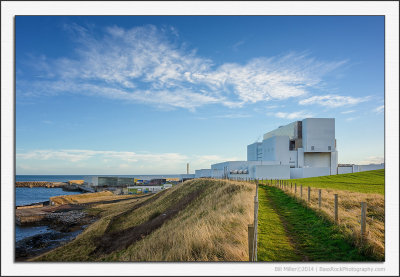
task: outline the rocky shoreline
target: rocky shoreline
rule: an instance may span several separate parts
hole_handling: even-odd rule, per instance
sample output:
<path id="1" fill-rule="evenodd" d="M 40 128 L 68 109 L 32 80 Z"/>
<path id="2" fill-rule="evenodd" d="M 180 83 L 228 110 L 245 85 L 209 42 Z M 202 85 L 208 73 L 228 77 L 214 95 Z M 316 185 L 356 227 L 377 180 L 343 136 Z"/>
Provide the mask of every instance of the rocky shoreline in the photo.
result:
<path id="1" fill-rule="evenodd" d="M 78 206 L 64 205 L 57 207 L 52 207 L 56 209 L 53 212 L 47 211 L 40 219 L 23 223 L 19 222 L 18 226 L 47 226 L 50 228 L 49 232 L 28 237 L 16 242 L 15 247 L 15 261 L 25 261 L 51 250 L 72 240 L 88 226 L 97 219 L 83 211 L 83 206 Z"/>

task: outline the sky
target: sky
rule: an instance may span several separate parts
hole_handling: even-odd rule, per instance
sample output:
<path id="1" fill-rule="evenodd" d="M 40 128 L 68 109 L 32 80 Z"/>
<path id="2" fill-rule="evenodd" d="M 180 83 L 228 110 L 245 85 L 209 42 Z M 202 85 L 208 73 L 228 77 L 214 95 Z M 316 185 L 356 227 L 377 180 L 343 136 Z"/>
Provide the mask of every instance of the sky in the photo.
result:
<path id="1" fill-rule="evenodd" d="M 210 164 L 230 160 L 247 160 L 247 145 L 262 140 L 262 134 L 286 124 L 309 117 L 335 117 L 337 146 L 339 163 L 369 164 L 384 162 L 384 16 L 15 16 L 16 64 L 16 174 L 186 174 L 186 163 L 190 164 L 191 174 L 195 169 L 210 168 Z"/>

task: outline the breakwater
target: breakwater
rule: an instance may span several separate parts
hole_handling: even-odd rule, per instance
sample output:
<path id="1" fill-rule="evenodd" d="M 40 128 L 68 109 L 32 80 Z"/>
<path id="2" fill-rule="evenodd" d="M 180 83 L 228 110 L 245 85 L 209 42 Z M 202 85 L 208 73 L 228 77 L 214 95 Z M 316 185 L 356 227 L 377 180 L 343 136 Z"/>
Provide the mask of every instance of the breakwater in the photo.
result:
<path id="1" fill-rule="evenodd" d="M 62 187 L 67 185 L 67 183 L 63 182 L 57 182 L 39 181 L 21 181 L 19 182 L 15 182 L 15 186 L 18 187 L 31 187 L 29 188 L 36 187 L 40 187 L 53 188 Z"/>

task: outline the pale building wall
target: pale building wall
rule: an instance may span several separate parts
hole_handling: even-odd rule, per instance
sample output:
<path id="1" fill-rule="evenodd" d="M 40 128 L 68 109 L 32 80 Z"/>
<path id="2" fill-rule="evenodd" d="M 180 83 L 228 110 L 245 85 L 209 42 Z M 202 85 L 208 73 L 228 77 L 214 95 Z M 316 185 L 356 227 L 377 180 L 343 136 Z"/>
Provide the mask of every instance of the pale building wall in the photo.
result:
<path id="1" fill-rule="evenodd" d="M 274 136 L 262 141 L 262 148 L 263 152 L 262 159 L 264 161 L 276 161 L 280 163 L 278 164 L 289 164 L 289 137 L 287 136 Z"/>
<path id="2" fill-rule="evenodd" d="M 331 167 L 331 153 L 304 153 L 304 167 Z"/>
<path id="3" fill-rule="evenodd" d="M 254 168 L 254 176 L 251 178 L 260 179 L 289 179 L 290 177 L 290 166 L 288 165 L 255 165 Z"/>
<path id="4" fill-rule="evenodd" d="M 211 177 L 211 169 L 202 169 L 198 170 L 195 170 L 195 178 L 198 178 Z"/>
<path id="5" fill-rule="evenodd" d="M 331 175 L 335 175 L 338 174 L 338 152 L 336 151 L 330 153 L 331 155 L 331 165 L 330 170 Z"/>
<path id="6" fill-rule="evenodd" d="M 257 142 L 247 146 L 247 161 L 254 161 L 261 160 L 262 158 L 262 144 L 261 142 Z"/>
<path id="7" fill-rule="evenodd" d="M 335 151 L 335 118 L 307 118 L 302 121 L 302 140 L 304 152 L 330 152 Z"/>
<path id="8" fill-rule="evenodd" d="M 290 179 L 308 178 L 311 177 L 325 176 L 330 175 L 330 167 L 310 167 L 308 168 L 291 168 L 290 171 Z"/>
<path id="9" fill-rule="evenodd" d="M 298 159 L 297 163 L 297 167 L 301 168 L 304 167 L 304 149 L 302 148 L 298 148 L 297 150 L 298 154 L 297 155 Z"/>
<path id="10" fill-rule="evenodd" d="M 294 151 L 289 151 L 289 164 L 291 168 L 296 167 L 298 167 L 298 151 L 296 150 L 292 150 Z"/>

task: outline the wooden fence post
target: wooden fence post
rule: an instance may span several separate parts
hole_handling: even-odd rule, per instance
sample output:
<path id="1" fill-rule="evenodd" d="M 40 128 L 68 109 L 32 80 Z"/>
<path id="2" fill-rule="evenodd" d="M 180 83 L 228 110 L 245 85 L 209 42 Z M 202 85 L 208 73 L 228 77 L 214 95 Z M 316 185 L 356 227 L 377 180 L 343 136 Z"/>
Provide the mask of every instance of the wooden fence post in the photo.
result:
<path id="1" fill-rule="evenodd" d="M 311 191 L 310 186 L 308 186 L 308 202 L 310 202 L 310 193 Z"/>
<path id="2" fill-rule="evenodd" d="M 338 194 L 334 194 L 334 218 L 336 225 L 338 222 Z"/>
<path id="3" fill-rule="evenodd" d="M 253 259 L 253 255 L 254 237 L 254 226 L 253 224 L 249 224 L 248 227 L 248 238 L 249 256 L 249 261 L 252 261 Z"/>
<path id="4" fill-rule="evenodd" d="M 291 191 L 292 189 L 292 183 L 290 184 L 291 186 Z"/>
<path id="5" fill-rule="evenodd" d="M 318 194 L 320 195 L 318 197 L 319 209 L 321 209 L 321 190 L 320 188 Z"/>
<path id="6" fill-rule="evenodd" d="M 297 184 L 295 182 L 295 195 L 297 192 Z"/>
<path id="7" fill-rule="evenodd" d="M 367 203 L 365 202 L 361 202 L 361 238 L 363 241 L 366 237 L 366 221 L 367 207 Z"/>
<path id="8" fill-rule="evenodd" d="M 300 196 L 302 199 L 303 192 L 302 187 L 303 187 L 301 183 L 300 190 Z"/>

